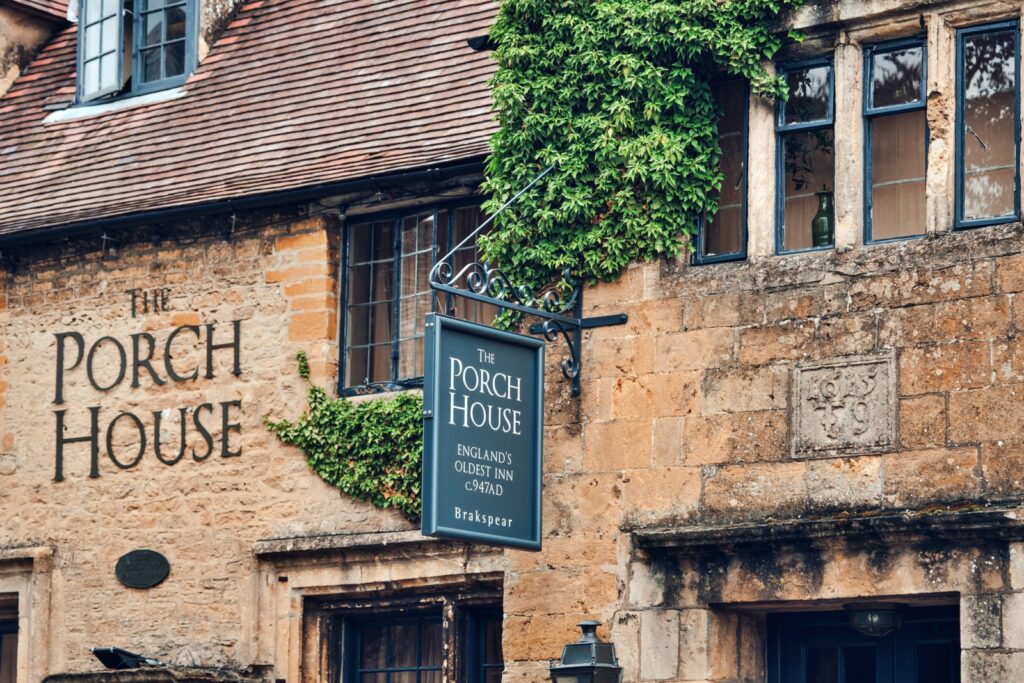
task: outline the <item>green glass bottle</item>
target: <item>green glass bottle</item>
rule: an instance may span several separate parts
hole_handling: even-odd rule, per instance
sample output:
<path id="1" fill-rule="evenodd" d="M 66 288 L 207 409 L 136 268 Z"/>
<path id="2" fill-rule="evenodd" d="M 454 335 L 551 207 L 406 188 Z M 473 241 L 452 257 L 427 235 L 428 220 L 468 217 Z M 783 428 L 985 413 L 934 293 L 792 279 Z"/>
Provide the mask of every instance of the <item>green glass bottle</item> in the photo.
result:
<path id="1" fill-rule="evenodd" d="M 834 241 L 834 215 L 832 197 L 832 191 L 824 190 L 815 193 L 819 200 L 819 206 L 817 212 L 812 220 L 812 243 L 814 247 L 823 247 L 832 245 Z"/>

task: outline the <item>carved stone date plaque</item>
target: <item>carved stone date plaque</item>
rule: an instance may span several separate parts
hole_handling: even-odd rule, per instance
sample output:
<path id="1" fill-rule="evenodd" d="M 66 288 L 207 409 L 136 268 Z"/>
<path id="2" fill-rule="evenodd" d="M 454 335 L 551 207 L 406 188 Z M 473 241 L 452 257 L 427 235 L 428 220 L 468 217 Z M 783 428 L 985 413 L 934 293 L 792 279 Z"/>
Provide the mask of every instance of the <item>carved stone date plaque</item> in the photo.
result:
<path id="1" fill-rule="evenodd" d="M 825 362 L 800 365 L 794 371 L 792 401 L 792 450 L 794 457 L 825 451 L 869 451 L 882 450 L 894 444 L 896 423 L 896 374 L 894 358 L 890 356 L 864 356 L 843 358 Z"/>

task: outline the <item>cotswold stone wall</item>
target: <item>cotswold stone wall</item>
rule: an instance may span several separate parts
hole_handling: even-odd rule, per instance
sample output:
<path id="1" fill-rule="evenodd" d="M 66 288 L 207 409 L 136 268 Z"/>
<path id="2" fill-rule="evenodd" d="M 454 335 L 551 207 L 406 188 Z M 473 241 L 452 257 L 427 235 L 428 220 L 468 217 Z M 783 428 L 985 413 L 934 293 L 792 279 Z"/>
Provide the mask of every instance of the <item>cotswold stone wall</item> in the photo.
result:
<path id="1" fill-rule="evenodd" d="M 315 383 L 333 384 L 337 351 L 337 224 L 333 219 L 297 217 L 263 230 L 251 227 L 283 220 L 266 212 L 226 222 L 137 228 L 99 253 L 100 239 L 16 251 L 8 263 L 1 315 L 0 492 L 0 549 L 31 547 L 52 548 L 47 605 L 22 603 L 23 626 L 39 629 L 49 617 L 41 658 L 18 680 L 39 681 L 47 674 L 101 668 L 88 651 L 90 647 L 117 646 L 181 666 L 270 664 L 255 660 L 256 564 L 252 547 L 260 539 L 321 533 L 407 529 L 407 520 L 344 497 L 309 471 L 300 452 L 279 444 L 262 423 L 267 418 L 295 417 L 305 405 L 305 383 L 298 377 L 295 356 L 300 349 L 309 353 Z M 118 557 L 140 547 L 166 554 L 171 566 L 168 580 L 149 590 L 127 589 L 114 576 Z M 57 479 L 58 418 L 64 422 L 62 482 Z M 94 412 L 96 460 L 92 461 Z"/>
<path id="2" fill-rule="evenodd" d="M 623 658 L 626 680 L 764 681 L 764 613 L 769 603 L 797 605 L 870 596 L 960 595 L 965 681 L 1012 681 L 1024 674 L 1019 625 L 1024 617 L 1024 547 L 1002 528 L 953 529 L 992 507 L 1001 526 L 1024 499 L 1024 353 L 1019 334 L 1024 324 L 1024 231 L 1019 224 L 834 252 L 763 258 L 741 263 L 691 267 L 684 260 L 633 266 L 618 282 L 586 291 L 587 314 L 629 313 L 628 325 L 596 329 L 587 336 L 582 399 L 574 401 L 555 372 L 549 375 L 545 465 L 544 550 L 539 554 L 510 553 L 505 585 L 506 651 L 510 680 L 542 680 L 546 659 L 575 634 L 574 624 L 584 615 L 604 621 Z"/>

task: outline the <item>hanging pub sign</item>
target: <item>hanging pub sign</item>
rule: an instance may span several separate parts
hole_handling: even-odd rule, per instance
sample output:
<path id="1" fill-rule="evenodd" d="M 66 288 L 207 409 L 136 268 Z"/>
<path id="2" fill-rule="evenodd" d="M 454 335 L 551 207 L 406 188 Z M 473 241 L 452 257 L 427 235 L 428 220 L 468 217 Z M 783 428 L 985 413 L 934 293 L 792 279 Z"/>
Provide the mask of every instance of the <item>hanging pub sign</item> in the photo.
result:
<path id="1" fill-rule="evenodd" d="M 544 341 L 432 313 L 426 320 L 424 419 L 423 503 L 422 528 L 423 534 L 525 549 L 541 549 L 541 493 Z"/>

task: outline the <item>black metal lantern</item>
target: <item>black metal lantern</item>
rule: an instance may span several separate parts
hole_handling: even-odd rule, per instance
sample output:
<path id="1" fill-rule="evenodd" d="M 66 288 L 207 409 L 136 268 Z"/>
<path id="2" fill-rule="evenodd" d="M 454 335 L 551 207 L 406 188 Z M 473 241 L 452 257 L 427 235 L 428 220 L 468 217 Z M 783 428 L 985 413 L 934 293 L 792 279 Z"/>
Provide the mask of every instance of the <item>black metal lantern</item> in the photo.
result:
<path id="1" fill-rule="evenodd" d="M 851 604 L 844 607 L 849 614 L 850 622 L 850 627 L 862 634 L 874 637 L 881 637 L 893 632 L 900 627 L 902 619 L 902 610 L 900 605 L 889 603 L 866 603 L 864 604 Z"/>
<path id="2" fill-rule="evenodd" d="M 601 641 L 595 633 L 600 622 L 592 621 L 583 621 L 578 624 L 582 631 L 582 635 L 579 641 L 565 646 L 561 659 L 557 664 L 550 664 L 552 683 L 620 683 L 622 674 L 615 652 L 614 644 Z"/>

